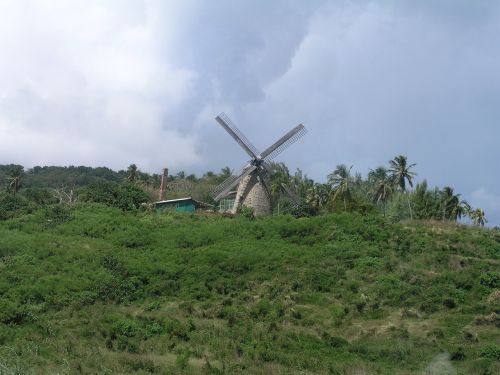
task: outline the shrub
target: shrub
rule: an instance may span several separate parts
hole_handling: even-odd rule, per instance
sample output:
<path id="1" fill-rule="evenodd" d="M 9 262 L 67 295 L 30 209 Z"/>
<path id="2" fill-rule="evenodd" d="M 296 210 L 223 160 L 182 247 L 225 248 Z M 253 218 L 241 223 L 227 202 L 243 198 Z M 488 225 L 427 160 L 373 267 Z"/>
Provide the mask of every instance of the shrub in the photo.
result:
<path id="1" fill-rule="evenodd" d="M 161 335 L 164 331 L 164 327 L 158 323 L 156 322 L 154 322 L 146 326 L 145 331 L 145 333 L 146 337 L 150 337 L 158 335 Z"/>
<path id="2" fill-rule="evenodd" d="M 500 346 L 496 346 L 493 345 L 489 346 L 488 346 L 482 349 L 481 354 L 482 357 L 492 359 L 499 361 L 500 361 Z"/>
<path id="3" fill-rule="evenodd" d="M 148 201 L 148 196 L 142 189 L 132 184 L 119 184 L 108 182 L 99 182 L 89 186 L 81 193 L 80 198 L 82 201 L 87 202 L 101 203 L 110 206 L 117 207 L 123 210 L 134 210 L 139 208 L 141 204 Z"/>
<path id="4" fill-rule="evenodd" d="M 254 214 L 254 210 L 252 207 L 244 206 L 246 205 L 241 205 L 238 209 L 237 211 L 239 215 L 248 219 L 254 219 L 255 215 Z"/>
<path id="5" fill-rule="evenodd" d="M 332 336 L 329 334 L 325 332 L 323 335 L 323 339 L 326 343 L 329 346 L 335 348 L 342 348 L 348 346 L 349 342 L 345 339 L 341 337 L 337 336 Z"/>
<path id="6" fill-rule="evenodd" d="M 138 328 L 135 322 L 131 320 L 121 320 L 117 322 L 112 326 L 112 331 L 115 335 L 119 335 L 127 337 L 135 337 L 138 332 Z"/>
<path id="7" fill-rule="evenodd" d="M 4 299 L 0 299 L 0 322 L 4 324 L 19 324 L 23 322 L 25 314 L 21 307 L 14 303 L 8 300 Z"/>
<path id="8" fill-rule="evenodd" d="M 459 347 L 459 348 L 452 352 L 451 355 L 451 360 L 456 361 L 461 361 L 465 359 L 465 353 L 463 348 L 461 347 Z"/>
<path id="9" fill-rule="evenodd" d="M 480 284 L 486 287 L 491 289 L 500 288 L 500 272 L 488 272 L 480 276 Z"/>
<path id="10" fill-rule="evenodd" d="M 67 222 L 72 219 L 71 209 L 68 206 L 58 205 L 49 206 L 44 209 L 43 217 L 44 221 L 44 227 L 48 228 L 56 226 L 63 223 Z"/>

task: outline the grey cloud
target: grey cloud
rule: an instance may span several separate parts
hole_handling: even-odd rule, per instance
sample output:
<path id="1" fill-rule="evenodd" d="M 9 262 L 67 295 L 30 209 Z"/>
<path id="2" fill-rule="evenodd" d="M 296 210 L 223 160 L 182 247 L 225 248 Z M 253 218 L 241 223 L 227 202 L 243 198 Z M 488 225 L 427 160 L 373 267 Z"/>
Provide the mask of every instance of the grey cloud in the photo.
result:
<path id="1" fill-rule="evenodd" d="M 392 1 L 242 2 L 226 1 L 210 2 L 81 2 L 77 11 L 66 5 L 48 9 L 43 2 L 7 3 L 15 22 L 0 22 L 0 48 L 12 56 L 11 62 L 0 62 L 0 159 L 6 162 L 105 165 L 122 168 L 133 161 L 149 171 L 159 170 L 163 165 L 200 172 L 228 165 L 235 168 L 245 161 L 245 153 L 215 124 L 214 115 L 225 110 L 258 147 L 262 149 L 300 121 L 308 127 L 309 135 L 282 155 L 281 159 L 321 180 L 340 162 L 348 163 L 364 173 L 403 152 L 416 164 L 420 180 L 426 177 L 430 185 L 451 185 L 473 204 L 488 204 L 484 207 L 492 225 L 500 225 L 500 209 L 493 203 L 500 194 L 497 169 L 500 108 L 500 50 L 496 47 L 500 34 L 500 8 L 498 2 L 442 1 Z M 61 143 L 63 148 L 42 147 L 43 159 L 31 143 L 13 147 L 11 142 L 24 138 L 34 142 Z M 17 26 L 29 20 L 28 29 Z M 45 27 L 47 19 L 54 25 Z"/>

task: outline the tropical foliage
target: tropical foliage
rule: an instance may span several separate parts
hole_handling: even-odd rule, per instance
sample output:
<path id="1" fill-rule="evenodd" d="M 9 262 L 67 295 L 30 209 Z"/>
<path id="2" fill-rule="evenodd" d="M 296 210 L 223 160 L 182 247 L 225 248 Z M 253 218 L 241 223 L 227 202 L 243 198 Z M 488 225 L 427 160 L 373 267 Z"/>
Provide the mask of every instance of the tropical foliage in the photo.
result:
<path id="1" fill-rule="evenodd" d="M 338 213 L 297 219 L 288 214 L 256 219 L 243 216 L 228 218 L 213 214 L 194 215 L 129 211 L 107 205 L 77 201 L 73 206 L 55 204 L 0 222 L 0 374 L 367 374 L 431 374 L 451 368 L 456 374 L 492 374 L 500 373 L 498 315 L 500 276 L 498 270 L 500 234 L 496 231 L 455 225 L 443 221 L 395 223 L 376 214 L 345 213 L 342 201 Z"/>
<path id="2" fill-rule="evenodd" d="M 360 173 L 353 173 L 353 166 L 339 164 L 327 177 L 326 183 L 315 182 L 299 169 L 292 174 L 284 163 L 271 163 L 272 175 L 268 183 L 273 205 L 274 214 L 293 214 L 299 216 L 315 215 L 341 211 L 366 213 L 376 211 L 395 220 L 417 219 L 424 220 L 457 221 L 467 219 L 476 226 L 484 226 L 487 222 L 485 212 L 480 208 L 473 208 L 451 187 L 429 189 L 426 179 L 415 184 L 415 163 L 410 163 L 405 155 L 398 155 L 388 162 L 388 167 L 381 166 L 369 171 L 365 180 Z M 0 165 L 0 181 L 5 191 L 0 197 L 0 208 L 5 207 L 0 217 L 6 218 L 19 213 L 30 211 L 36 206 L 57 203 L 71 205 L 78 201 L 97 202 L 119 207 L 125 210 L 136 209 L 143 203 L 157 201 L 161 178 L 159 174 L 149 174 L 141 171 L 137 165 L 132 164 L 125 170 L 115 172 L 106 168 L 72 167 L 36 167 L 26 170 L 20 165 Z M 181 171 L 167 177 L 166 197 L 172 199 L 190 196 L 211 204 L 215 204 L 210 194 L 215 187 L 231 175 L 231 170 L 227 166 L 218 173 L 209 171 L 200 177 Z"/>

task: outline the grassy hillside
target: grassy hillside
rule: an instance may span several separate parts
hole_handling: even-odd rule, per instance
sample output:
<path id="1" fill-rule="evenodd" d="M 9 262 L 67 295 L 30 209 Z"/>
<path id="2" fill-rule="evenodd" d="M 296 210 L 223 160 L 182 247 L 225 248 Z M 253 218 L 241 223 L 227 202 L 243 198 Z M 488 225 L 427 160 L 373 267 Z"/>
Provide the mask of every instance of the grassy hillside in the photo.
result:
<path id="1" fill-rule="evenodd" d="M 97 205 L 76 207 L 72 212 L 57 206 L 0 223 L 0 374 L 80 373 L 237 374 L 492 374 L 500 372 L 499 320 L 500 308 L 500 232 L 440 223 L 393 224 L 378 216 L 342 214 L 296 219 L 286 216 L 256 219 L 123 212 L 117 209 Z"/>

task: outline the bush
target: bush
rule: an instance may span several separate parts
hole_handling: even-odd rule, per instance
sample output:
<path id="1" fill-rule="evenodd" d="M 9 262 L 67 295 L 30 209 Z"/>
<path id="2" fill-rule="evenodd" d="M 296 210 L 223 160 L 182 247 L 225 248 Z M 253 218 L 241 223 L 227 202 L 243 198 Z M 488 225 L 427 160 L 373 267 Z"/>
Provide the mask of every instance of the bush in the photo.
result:
<path id="1" fill-rule="evenodd" d="M 323 334 L 323 338 L 327 345 L 333 348 L 342 348 L 348 346 L 349 342 L 345 339 L 341 337 L 337 336 L 332 336 L 326 332 Z"/>
<path id="2" fill-rule="evenodd" d="M 493 346 L 488 346 L 484 348 L 481 352 L 481 356 L 485 358 L 493 359 L 499 361 L 500 361 L 500 348 L 499 346 L 495 346 L 491 345 Z"/>
<path id="3" fill-rule="evenodd" d="M 242 205 L 238 207 L 237 213 L 241 216 L 249 219 L 253 219 L 255 217 L 254 213 L 254 209 L 252 207 L 244 206 L 246 205 Z"/>
<path id="4" fill-rule="evenodd" d="M 465 359 L 465 353 L 463 348 L 461 347 L 458 348 L 458 349 L 451 353 L 451 360 L 456 361 L 461 361 Z"/>
<path id="5" fill-rule="evenodd" d="M 89 186 L 81 193 L 80 198 L 82 201 L 87 202 L 101 203 L 110 206 L 117 207 L 123 210 L 134 210 L 139 208 L 142 203 L 146 203 L 148 200 L 147 194 L 140 188 L 132 184 L 119 184 L 108 182 L 99 182 Z"/>
<path id="6" fill-rule="evenodd" d="M 27 206 L 26 200 L 18 196 L 13 195 L 8 193 L 0 193 L 0 220 L 6 220 L 15 216 L 15 214 L 19 212 L 21 213 Z"/>
<path id="7" fill-rule="evenodd" d="M 0 299 L 0 322 L 4 324 L 21 324 L 24 319 L 25 314 L 24 313 L 20 306 L 8 300 L 4 299 Z"/>
<path id="8" fill-rule="evenodd" d="M 112 330 L 113 333 L 118 336 L 133 337 L 138 333 L 138 329 L 137 325 L 134 321 L 130 320 L 120 320 L 113 325 Z"/>
<path id="9" fill-rule="evenodd" d="M 488 288 L 493 289 L 500 288 L 500 273 L 498 272 L 488 272 L 480 276 L 480 284 Z"/>
<path id="10" fill-rule="evenodd" d="M 63 223 L 67 222 L 72 219 L 71 209 L 69 207 L 58 204 L 59 205 L 49 206 L 45 208 L 43 216 L 44 222 L 44 226 L 47 228 L 56 226 Z"/>

